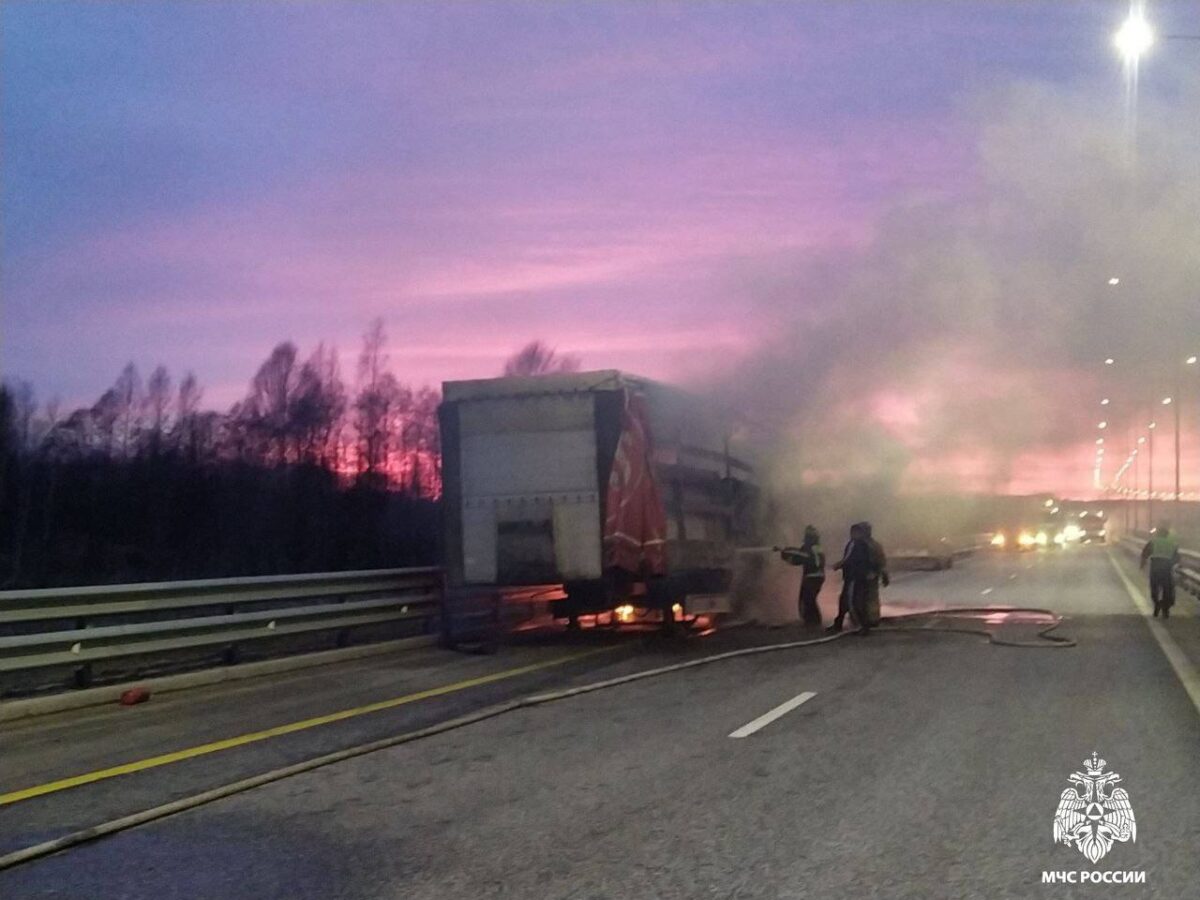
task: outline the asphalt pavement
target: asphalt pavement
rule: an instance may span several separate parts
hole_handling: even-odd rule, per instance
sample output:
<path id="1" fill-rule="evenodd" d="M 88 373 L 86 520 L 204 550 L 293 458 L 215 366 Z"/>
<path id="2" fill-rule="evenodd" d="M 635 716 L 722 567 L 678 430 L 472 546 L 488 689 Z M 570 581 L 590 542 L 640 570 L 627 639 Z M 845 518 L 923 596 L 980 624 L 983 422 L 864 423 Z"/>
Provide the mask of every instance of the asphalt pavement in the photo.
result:
<path id="1" fill-rule="evenodd" d="M 944 572 L 905 575 L 885 594 L 889 612 L 953 606 L 1006 605 L 1053 608 L 1075 647 L 1013 648 L 976 636 L 897 626 L 824 644 L 745 656 L 649 678 L 527 709 L 302 774 L 0 873 L 1 898 L 721 898 L 1195 896 L 1200 802 L 1194 779 L 1200 736 L 1200 713 L 1181 681 L 1200 663 L 1200 620 L 1186 595 L 1165 627 L 1151 626 L 1128 589 L 1143 583 L 1116 551 L 1086 547 L 1026 554 L 988 554 Z M 133 709 L 69 714 L 5 729 L 0 796 L 49 783 L 56 789 L 0 805 L 0 852 L 320 752 L 425 724 L 529 691 L 580 684 L 729 650 L 812 637 L 798 627 L 733 629 L 678 644 L 602 634 L 507 648 L 495 657 L 426 656 L 388 663 L 375 661 L 251 685 L 191 692 Z M 1058 797 L 1094 750 L 1120 775 L 1137 819 L 1136 841 L 1116 843 L 1097 864 L 1051 837 Z M 172 761 L 181 750 L 410 695 L 417 699 Z M 1043 873 L 1141 873 L 1138 884 L 1043 884 Z M 143 759 L 166 759 L 144 769 L 72 785 L 71 779 Z"/>

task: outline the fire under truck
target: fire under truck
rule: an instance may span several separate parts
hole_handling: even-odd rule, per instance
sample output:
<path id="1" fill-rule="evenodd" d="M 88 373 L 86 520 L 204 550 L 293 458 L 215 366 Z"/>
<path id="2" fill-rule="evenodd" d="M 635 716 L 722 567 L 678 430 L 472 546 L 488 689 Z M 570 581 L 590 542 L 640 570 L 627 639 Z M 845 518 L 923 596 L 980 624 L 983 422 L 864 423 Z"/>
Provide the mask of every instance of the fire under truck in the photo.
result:
<path id="1" fill-rule="evenodd" d="M 554 616 L 577 625 L 581 616 L 608 613 L 618 621 L 649 616 L 667 627 L 690 616 L 728 613 L 736 548 L 756 544 L 756 510 L 759 494 L 750 464 L 734 454 L 739 438 L 735 428 L 700 400 L 668 385 L 613 370 L 446 382 L 439 414 L 443 457 L 444 545 L 448 594 L 486 588 L 548 587 L 556 598 L 549 604 Z"/>

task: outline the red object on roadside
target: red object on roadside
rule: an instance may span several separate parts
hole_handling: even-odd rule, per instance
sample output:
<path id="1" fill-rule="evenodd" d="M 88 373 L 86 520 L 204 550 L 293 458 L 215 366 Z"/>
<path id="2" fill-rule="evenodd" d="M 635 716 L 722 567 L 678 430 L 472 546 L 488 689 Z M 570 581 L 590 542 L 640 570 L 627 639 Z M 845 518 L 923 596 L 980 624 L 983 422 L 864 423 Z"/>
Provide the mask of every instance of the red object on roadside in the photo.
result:
<path id="1" fill-rule="evenodd" d="M 119 701 L 120 705 L 127 706 L 132 706 L 146 701 L 151 697 L 150 692 L 147 688 L 138 686 L 124 691 L 120 696 Z"/>

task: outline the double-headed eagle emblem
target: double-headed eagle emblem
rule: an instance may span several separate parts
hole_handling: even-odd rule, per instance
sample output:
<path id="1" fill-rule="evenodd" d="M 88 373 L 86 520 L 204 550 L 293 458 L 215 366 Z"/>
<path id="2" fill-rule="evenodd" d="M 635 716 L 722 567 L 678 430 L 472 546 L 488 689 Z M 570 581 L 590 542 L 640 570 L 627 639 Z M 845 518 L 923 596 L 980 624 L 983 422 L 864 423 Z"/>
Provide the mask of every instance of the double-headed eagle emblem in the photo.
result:
<path id="1" fill-rule="evenodd" d="M 1127 792 L 1122 788 L 1113 786 L 1122 780 L 1118 773 L 1103 773 L 1106 762 L 1094 751 L 1091 758 L 1083 761 L 1085 772 L 1072 773 L 1068 778 L 1076 786 L 1063 790 L 1054 819 L 1053 832 L 1055 842 L 1074 846 L 1094 864 L 1101 859 L 1117 841 L 1136 841 L 1136 823 Z"/>

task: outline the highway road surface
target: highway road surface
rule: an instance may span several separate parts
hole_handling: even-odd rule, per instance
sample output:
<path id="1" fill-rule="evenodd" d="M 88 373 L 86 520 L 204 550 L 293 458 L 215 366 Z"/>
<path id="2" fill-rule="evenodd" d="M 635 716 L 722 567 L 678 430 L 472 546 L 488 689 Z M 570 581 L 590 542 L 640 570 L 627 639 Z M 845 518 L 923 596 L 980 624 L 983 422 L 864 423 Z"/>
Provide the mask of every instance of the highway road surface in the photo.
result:
<path id="1" fill-rule="evenodd" d="M 1065 617 L 1057 632 L 1076 646 L 1011 647 L 982 635 L 928 630 L 916 619 L 875 633 L 691 667 L 528 708 L 325 766 L 0 871 L 0 898 L 188 898 L 518 898 L 1197 897 L 1200 848 L 1200 619 L 1186 594 L 1166 624 L 1148 618 L 1141 577 L 1118 550 L 1087 547 L 1025 554 L 987 554 L 944 572 L 906 574 L 885 593 L 889 611 L 983 605 L 1050 608 Z M 137 708 L 109 708 L 13 722 L 0 731 L 0 854 L 343 748 L 413 730 L 533 692 L 575 686 L 740 648 L 805 639 L 812 634 L 792 626 L 735 628 L 677 643 L 598 633 L 524 641 L 493 656 L 464 656 L 433 649 L 157 697 Z M 1135 840 L 1114 841 L 1097 863 L 1052 837 L 1059 797 L 1095 750 L 1119 776 L 1136 820 Z M 937 619 L 1036 642 L 1035 626 L 995 620 Z M 1042 883 L 1047 878 L 1102 878 L 1133 883 Z"/>

